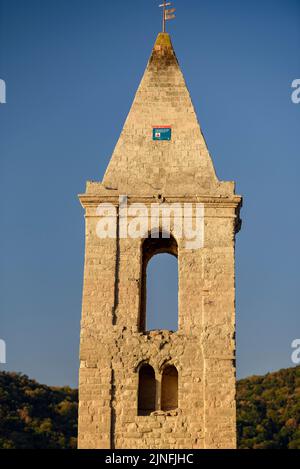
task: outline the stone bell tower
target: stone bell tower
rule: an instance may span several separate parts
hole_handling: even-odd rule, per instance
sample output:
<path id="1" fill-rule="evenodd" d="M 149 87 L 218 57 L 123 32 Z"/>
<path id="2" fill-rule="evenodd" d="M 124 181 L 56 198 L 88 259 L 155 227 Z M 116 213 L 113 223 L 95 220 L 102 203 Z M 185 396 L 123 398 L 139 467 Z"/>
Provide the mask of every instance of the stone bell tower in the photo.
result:
<path id="1" fill-rule="evenodd" d="M 157 38 L 149 62 L 107 169 L 102 183 L 87 182 L 86 193 L 79 196 L 86 215 L 86 238 L 80 355 L 79 410 L 79 447 L 109 449 L 236 448 L 235 354 L 235 235 L 240 227 L 239 213 L 242 200 L 235 192 L 234 183 L 218 181 L 192 102 L 176 57 L 169 34 L 161 32 Z M 162 330 L 146 331 L 146 279 L 147 263 L 154 255 L 165 252 L 178 257 L 178 331 Z M 186 232 L 179 236 L 174 217 L 167 236 L 160 207 L 179 207 L 188 204 L 192 207 L 190 222 L 196 222 L 196 206 L 202 206 L 203 245 L 187 248 Z M 137 213 L 144 231 L 141 236 L 132 236 L 132 224 Z M 157 210 L 155 219 L 148 223 L 153 203 Z M 124 215 L 124 203 L 133 209 Z"/>

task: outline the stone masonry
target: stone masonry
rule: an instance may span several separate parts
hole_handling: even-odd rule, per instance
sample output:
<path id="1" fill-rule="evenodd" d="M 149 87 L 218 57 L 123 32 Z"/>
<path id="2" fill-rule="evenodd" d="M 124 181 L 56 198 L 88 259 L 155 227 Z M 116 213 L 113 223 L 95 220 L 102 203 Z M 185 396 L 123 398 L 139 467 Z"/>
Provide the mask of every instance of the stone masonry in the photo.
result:
<path id="1" fill-rule="evenodd" d="M 162 32 L 157 39 L 145 72 L 102 182 L 88 182 L 85 194 L 79 196 L 85 210 L 86 239 L 80 352 L 79 411 L 79 448 L 107 449 L 236 448 L 235 355 L 235 235 L 240 227 L 239 213 L 242 200 L 235 192 L 234 183 L 218 180 L 169 36 Z M 200 249 L 186 250 L 183 238 L 177 240 L 171 227 L 172 242 L 166 242 L 160 248 L 160 239 L 144 248 L 144 238 L 122 238 L 117 227 L 114 238 L 100 239 L 97 234 L 97 207 L 103 203 L 111 203 L 119 214 L 119 198 L 122 194 L 128 196 L 128 204 L 143 203 L 148 207 L 153 203 L 204 203 L 204 246 Z M 150 257 L 159 252 L 168 252 L 178 257 L 179 275 L 179 331 L 145 331 L 143 325 L 143 290 L 144 255 Z M 155 400 L 152 411 L 139 412 L 139 400 L 148 399 L 138 387 L 142 385 L 141 369 L 147 374 L 148 383 L 152 384 L 149 372 L 153 369 Z M 171 126 L 172 136 L 171 141 L 153 141 L 152 126 Z M 168 408 L 168 389 L 162 395 L 163 377 L 166 369 L 171 370 L 167 377 L 173 387 Z M 161 230 L 161 221 L 157 221 L 157 230 Z M 150 384 L 144 392 L 151 392 Z"/>

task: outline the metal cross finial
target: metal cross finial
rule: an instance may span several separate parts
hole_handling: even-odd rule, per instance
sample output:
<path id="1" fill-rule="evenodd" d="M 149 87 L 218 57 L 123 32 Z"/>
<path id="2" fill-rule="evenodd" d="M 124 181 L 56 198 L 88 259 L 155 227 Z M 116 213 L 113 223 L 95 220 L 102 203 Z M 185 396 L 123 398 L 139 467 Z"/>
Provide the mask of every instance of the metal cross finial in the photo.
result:
<path id="1" fill-rule="evenodd" d="M 166 31 L 166 21 L 169 20 L 174 19 L 175 17 L 174 12 L 177 10 L 174 8 L 170 9 L 166 9 L 166 7 L 171 6 L 171 2 L 167 2 L 167 0 L 162 0 L 165 2 L 162 4 L 158 6 L 163 8 L 163 33 L 167 32 Z"/>

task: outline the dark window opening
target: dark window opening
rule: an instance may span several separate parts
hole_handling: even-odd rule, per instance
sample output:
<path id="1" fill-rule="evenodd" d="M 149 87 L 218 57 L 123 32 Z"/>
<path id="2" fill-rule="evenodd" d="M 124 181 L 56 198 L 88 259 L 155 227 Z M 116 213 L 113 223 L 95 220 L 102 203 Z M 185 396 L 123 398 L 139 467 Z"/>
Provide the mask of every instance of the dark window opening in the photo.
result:
<path id="1" fill-rule="evenodd" d="M 167 366 L 163 371 L 162 380 L 161 403 L 161 409 L 164 411 L 168 411 L 173 410 L 178 408 L 178 374 L 177 370 L 175 366 Z"/>
<path id="2" fill-rule="evenodd" d="M 149 415 L 155 410 L 156 406 L 156 386 L 155 373 L 153 369 L 150 365 L 143 365 L 139 371 L 139 376 L 138 399 L 138 415 L 143 416 Z"/>

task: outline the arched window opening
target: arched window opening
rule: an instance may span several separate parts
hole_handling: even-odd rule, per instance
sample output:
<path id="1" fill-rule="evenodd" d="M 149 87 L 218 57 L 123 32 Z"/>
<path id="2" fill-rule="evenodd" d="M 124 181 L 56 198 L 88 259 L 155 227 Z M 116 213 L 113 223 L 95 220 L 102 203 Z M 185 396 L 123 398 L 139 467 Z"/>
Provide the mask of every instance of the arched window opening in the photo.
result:
<path id="1" fill-rule="evenodd" d="M 139 371 L 139 376 L 138 399 L 138 415 L 144 416 L 149 415 L 156 409 L 156 386 L 155 373 L 153 369 L 150 365 L 143 365 Z"/>
<path id="2" fill-rule="evenodd" d="M 139 325 L 140 331 L 163 330 L 178 331 L 178 248 L 176 240 L 171 235 L 167 238 L 148 238 L 144 241 L 142 249 L 142 277 L 141 294 L 140 323 Z"/>
<path id="3" fill-rule="evenodd" d="M 164 411 L 168 411 L 173 410 L 178 408 L 178 372 L 175 366 L 167 366 L 163 371 L 162 380 L 161 403 L 161 409 Z"/>

